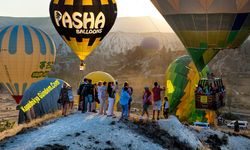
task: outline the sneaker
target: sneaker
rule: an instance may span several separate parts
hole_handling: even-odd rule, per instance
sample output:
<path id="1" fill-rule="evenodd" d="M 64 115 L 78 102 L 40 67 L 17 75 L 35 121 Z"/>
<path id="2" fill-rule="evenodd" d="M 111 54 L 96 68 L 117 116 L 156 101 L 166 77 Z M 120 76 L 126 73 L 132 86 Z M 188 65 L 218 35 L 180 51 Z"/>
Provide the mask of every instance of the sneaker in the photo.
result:
<path id="1" fill-rule="evenodd" d="M 112 115 L 107 115 L 107 117 L 112 117 Z"/>
<path id="2" fill-rule="evenodd" d="M 117 121 L 119 122 L 123 121 L 123 117 L 122 117 Z"/>

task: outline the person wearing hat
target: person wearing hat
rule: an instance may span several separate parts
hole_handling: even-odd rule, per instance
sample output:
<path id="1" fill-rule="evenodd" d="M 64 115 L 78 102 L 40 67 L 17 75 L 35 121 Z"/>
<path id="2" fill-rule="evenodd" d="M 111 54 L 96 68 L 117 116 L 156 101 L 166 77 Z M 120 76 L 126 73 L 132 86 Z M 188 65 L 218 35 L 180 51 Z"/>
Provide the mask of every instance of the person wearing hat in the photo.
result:
<path id="1" fill-rule="evenodd" d="M 149 116 L 148 109 L 151 104 L 152 106 L 152 100 L 151 102 L 152 96 L 152 94 L 150 90 L 149 91 L 149 87 L 144 87 L 144 93 L 142 97 L 143 103 L 143 111 L 141 117 L 140 118 L 141 120 L 146 112 L 147 118 L 149 118 Z"/>

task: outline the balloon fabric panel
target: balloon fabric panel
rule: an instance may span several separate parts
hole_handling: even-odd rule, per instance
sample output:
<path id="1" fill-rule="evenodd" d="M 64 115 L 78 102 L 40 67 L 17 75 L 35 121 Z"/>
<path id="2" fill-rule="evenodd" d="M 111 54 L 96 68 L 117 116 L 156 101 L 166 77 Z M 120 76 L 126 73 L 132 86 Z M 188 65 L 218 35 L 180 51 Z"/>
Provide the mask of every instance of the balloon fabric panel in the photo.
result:
<path id="1" fill-rule="evenodd" d="M 192 58 L 199 72 L 203 71 L 202 70 L 220 50 L 231 48 L 235 49 L 240 47 L 242 43 L 246 40 L 250 33 L 250 1 L 230 0 L 212 0 L 208 1 L 194 0 L 170 0 L 166 1 L 160 0 L 151 0 L 154 5 L 158 9 L 165 19 L 173 29 L 180 39 L 188 51 Z"/>

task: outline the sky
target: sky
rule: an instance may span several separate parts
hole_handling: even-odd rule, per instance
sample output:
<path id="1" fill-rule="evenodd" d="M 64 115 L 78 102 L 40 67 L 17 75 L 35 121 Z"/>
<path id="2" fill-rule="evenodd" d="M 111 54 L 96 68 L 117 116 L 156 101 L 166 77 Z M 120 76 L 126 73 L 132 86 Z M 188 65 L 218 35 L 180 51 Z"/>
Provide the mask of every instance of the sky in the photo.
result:
<path id="1" fill-rule="evenodd" d="M 49 8 L 50 0 L 0 0 L 3 1 L 0 6 L 0 16 L 23 17 L 48 17 L 49 15 Z M 162 18 L 162 17 L 158 11 L 149 0 L 115 0 L 117 1 L 118 9 L 118 17 L 130 17 L 145 16 L 149 16 L 158 18 Z"/>

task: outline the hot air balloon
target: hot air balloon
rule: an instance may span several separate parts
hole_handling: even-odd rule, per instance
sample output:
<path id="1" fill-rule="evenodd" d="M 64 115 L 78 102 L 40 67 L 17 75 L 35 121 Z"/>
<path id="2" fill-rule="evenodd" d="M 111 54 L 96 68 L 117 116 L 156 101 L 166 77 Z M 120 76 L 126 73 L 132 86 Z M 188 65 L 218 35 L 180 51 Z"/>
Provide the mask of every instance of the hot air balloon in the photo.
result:
<path id="1" fill-rule="evenodd" d="M 105 72 L 99 71 L 94 71 L 96 72 L 92 72 L 86 75 L 84 78 L 91 79 L 94 84 L 99 82 L 100 81 L 105 82 L 103 81 L 110 82 L 114 82 L 115 84 L 115 79 L 109 74 Z"/>
<path id="2" fill-rule="evenodd" d="M 58 101 L 60 94 L 61 89 L 63 85 L 63 83 L 67 83 L 66 82 L 60 79 L 52 78 L 47 78 L 42 80 L 41 80 L 32 84 L 25 92 L 22 100 L 20 103 L 20 108 L 18 122 L 19 124 L 24 123 L 25 123 L 27 119 L 33 119 L 38 118 L 50 113 L 56 112 L 56 111 L 61 109 L 60 106 L 57 101 Z M 30 101 L 35 101 L 37 97 L 38 99 L 39 97 L 39 103 L 34 103 Z M 27 118 L 27 116 L 29 117 L 31 118 Z M 68 82 L 67 85 L 69 86 Z"/>
<path id="3" fill-rule="evenodd" d="M 178 36 L 188 51 L 194 62 L 198 70 L 201 71 L 220 50 L 231 48 L 236 48 L 240 47 L 242 43 L 246 40 L 250 33 L 250 0 L 151 0 L 152 2 L 159 11 L 175 32 Z"/>
<path id="4" fill-rule="evenodd" d="M 198 84 L 201 77 L 206 77 L 207 73 L 209 72 L 209 68 L 205 67 L 201 73 L 199 73 L 194 64 L 191 57 L 189 56 L 183 56 L 176 59 L 176 60 L 171 63 L 166 72 L 166 87 L 167 87 L 165 95 L 168 96 L 170 108 L 169 106 L 169 111 L 175 113 L 177 117 L 178 116 L 180 120 L 185 121 L 193 122 L 198 121 L 208 121 L 209 123 L 213 123 L 213 118 L 215 115 L 214 111 L 208 110 L 197 110 L 195 104 L 195 92 L 194 92 Z"/>
<path id="5" fill-rule="evenodd" d="M 67 44 L 81 60 L 81 66 L 85 65 L 83 62 L 88 55 L 96 48 L 111 29 L 116 19 L 117 15 L 117 8 L 115 0 L 52 0 L 50 6 L 50 16 L 53 23 L 56 29 L 63 39 Z"/>
<path id="6" fill-rule="evenodd" d="M 48 34 L 39 29 L 35 28 L 31 26 L 21 25 L 13 25 L 11 26 L 7 26 L 0 29 L 0 83 L 6 87 L 18 104 L 22 98 L 24 92 L 32 83 L 37 81 L 47 76 L 48 72 L 50 71 L 55 60 L 56 49 L 53 41 Z"/>

